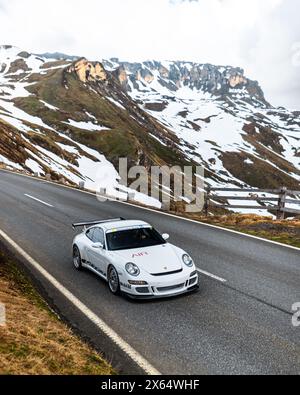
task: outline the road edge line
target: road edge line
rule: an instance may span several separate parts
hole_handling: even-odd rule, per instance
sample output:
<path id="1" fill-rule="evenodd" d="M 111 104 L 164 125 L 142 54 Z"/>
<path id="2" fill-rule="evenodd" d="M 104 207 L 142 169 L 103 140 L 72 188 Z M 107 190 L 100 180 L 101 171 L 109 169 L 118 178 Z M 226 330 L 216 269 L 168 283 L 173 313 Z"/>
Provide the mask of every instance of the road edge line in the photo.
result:
<path id="1" fill-rule="evenodd" d="M 197 268 L 196 267 L 197 272 L 210 278 L 220 282 L 224 284 L 228 282 L 229 281 L 225 279 L 211 273 L 201 269 Z"/>
<path id="2" fill-rule="evenodd" d="M 149 363 L 146 359 L 124 340 L 108 325 L 85 305 L 74 295 L 57 280 L 26 252 L 0 228 L 0 236 L 21 256 L 33 267 L 53 286 L 70 302 L 108 337 L 148 375 L 161 375 L 161 373 Z"/>

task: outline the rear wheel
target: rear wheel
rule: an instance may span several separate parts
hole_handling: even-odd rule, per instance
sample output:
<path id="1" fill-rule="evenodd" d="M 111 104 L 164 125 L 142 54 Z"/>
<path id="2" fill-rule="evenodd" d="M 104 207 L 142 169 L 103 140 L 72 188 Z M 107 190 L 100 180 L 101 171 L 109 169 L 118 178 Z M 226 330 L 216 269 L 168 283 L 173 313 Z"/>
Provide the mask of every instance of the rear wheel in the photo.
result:
<path id="1" fill-rule="evenodd" d="M 120 292 L 120 284 L 119 277 L 117 271 L 114 266 L 110 266 L 108 270 L 108 283 L 110 291 L 115 295 L 118 295 Z"/>
<path id="2" fill-rule="evenodd" d="M 73 251 L 73 264 L 76 270 L 81 271 L 82 269 L 82 262 L 80 252 L 77 246 L 74 246 Z"/>

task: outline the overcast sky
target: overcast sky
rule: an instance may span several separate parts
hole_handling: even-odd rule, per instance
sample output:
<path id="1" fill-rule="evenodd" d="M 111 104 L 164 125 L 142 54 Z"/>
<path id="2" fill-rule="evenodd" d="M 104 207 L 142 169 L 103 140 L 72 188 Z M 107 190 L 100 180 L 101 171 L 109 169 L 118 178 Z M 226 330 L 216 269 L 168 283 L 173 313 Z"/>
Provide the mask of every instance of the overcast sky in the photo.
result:
<path id="1" fill-rule="evenodd" d="M 0 0 L 0 35 L 2 44 L 11 44 L 33 52 L 41 52 L 56 51 L 85 56 L 93 60 L 111 57 L 118 57 L 123 60 L 145 60 L 150 59 L 185 60 L 243 67 L 250 78 L 258 80 L 266 93 L 267 99 L 275 105 L 281 105 L 300 110 L 300 25 L 299 21 L 300 9 L 300 0 L 87 0 Z"/>

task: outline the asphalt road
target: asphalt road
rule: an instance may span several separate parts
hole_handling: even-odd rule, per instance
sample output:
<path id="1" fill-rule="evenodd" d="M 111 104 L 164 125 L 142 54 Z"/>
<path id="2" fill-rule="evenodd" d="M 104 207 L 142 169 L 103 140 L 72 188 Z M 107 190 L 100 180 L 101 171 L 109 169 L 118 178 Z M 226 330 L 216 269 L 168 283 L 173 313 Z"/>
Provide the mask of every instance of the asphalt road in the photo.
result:
<path id="1" fill-rule="evenodd" d="M 300 374 L 300 328 L 292 327 L 292 305 L 300 300 L 300 251 L 284 247 L 150 211 L 116 202 L 99 203 L 94 196 L 11 173 L 0 171 L 0 228 L 5 232 L 62 284 L 110 326 L 162 374 Z M 171 242 L 187 250 L 194 258 L 198 268 L 208 274 L 201 275 L 201 288 L 199 293 L 167 300 L 140 302 L 133 302 L 125 298 L 112 296 L 104 282 L 87 272 L 79 273 L 73 269 L 70 249 L 74 234 L 70 226 L 74 221 L 103 219 L 120 216 L 148 221 L 160 231 L 171 235 Z M 122 351 L 117 348 L 35 271 L 29 269 L 37 278 L 48 298 L 79 333 L 96 345 L 121 373 L 143 373 Z M 48 204 L 43 204 L 32 197 Z"/>

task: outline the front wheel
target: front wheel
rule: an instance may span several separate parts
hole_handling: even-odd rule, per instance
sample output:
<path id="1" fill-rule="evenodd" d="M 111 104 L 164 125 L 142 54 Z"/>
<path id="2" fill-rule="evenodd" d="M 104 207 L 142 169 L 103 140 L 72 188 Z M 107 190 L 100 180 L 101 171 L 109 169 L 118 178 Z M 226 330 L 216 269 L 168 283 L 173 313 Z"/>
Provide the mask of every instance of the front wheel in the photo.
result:
<path id="1" fill-rule="evenodd" d="M 120 284 L 119 277 L 117 271 L 114 266 L 110 266 L 108 270 L 108 283 L 110 291 L 115 295 L 118 295 L 120 292 Z"/>
<path id="2" fill-rule="evenodd" d="M 73 264 L 76 270 L 81 271 L 82 269 L 82 262 L 80 252 L 77 246 L 74 246 L 73 251 Z"/>

